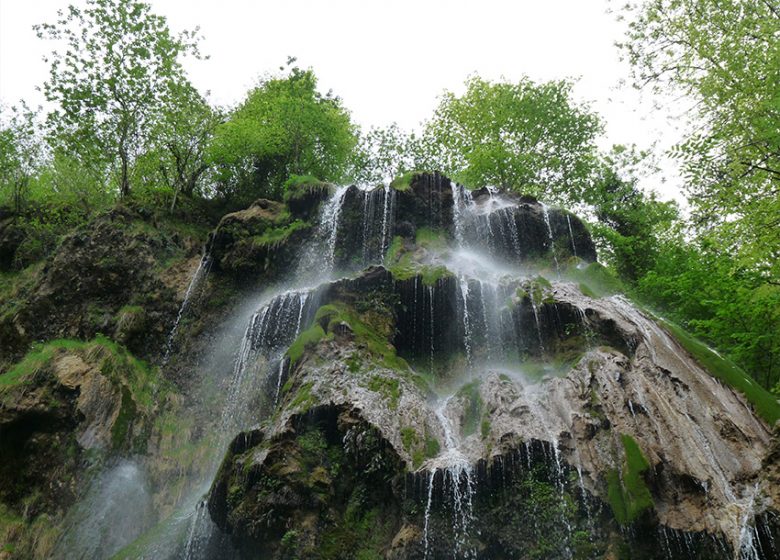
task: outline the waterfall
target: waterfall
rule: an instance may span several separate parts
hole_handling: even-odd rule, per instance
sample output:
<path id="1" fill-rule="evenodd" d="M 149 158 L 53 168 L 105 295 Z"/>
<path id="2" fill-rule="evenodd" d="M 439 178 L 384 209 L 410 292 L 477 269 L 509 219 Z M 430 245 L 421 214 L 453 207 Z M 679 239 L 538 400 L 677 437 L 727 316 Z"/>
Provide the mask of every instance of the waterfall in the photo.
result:
<path id="1" fill-rule="evenodd" d="M 452 397 L 448 397 L 440 402 L 434 411 L 443 429 L 445 440 L 445 451 L 436 458 L 429 480 L 428 499 L 425 515 L 424 542 L 424 557 L 429 558 L 429 545 L 428 526 L 432 504 L 432 494 L 436 472 L 442 472 L 442 490 L 452 510 L 452 521 L 453 535 L 452 552 L 454 558 L 476 558 L 476 552 L 468 541 L 468 532 L 473 520 L 473 500 L 475 491 L 471 463 L 461 451 L 451 422 L 446 413 L 446 408 Z M 449 496 L 446 495 L 449 487 Z"/>
<path id="2" fill-rule="evenodd" d="M 473 215 L 473 210 L 471 207 L 473 204 L 473 196 L 470 190 L 453 182 L 450 182 L 453 198 L 453 219 L 456 244 L 461 247 L 466 247 L 468 244 L 466 240 L 466 232 L 465 232 L 467 216 L 469 217 Z"/>
<path id="3" fill-rule="evenodd" d="M 566 217 L 568 228 L 572 249 L 572 255 L 577 258 L 577 253 L 575 239 L 573 233 L 570 214 L 567 211 Z"/>
<path id="4" fill-rule="evenodd" d="M 396 190 L 386 185 L 383 190 L 384 194 L 383 207 L 382 232 L 381 245 L 380 260 L 383 258 L 389 248 L 392 238 L 395 221 L 395 210 Z"/>
<path id="5" fill-rule="evenodd" d="M 335 258 L 336 244 L 339 226 L 339 221 L 345 197 L 349 187 L 342 186 L 338 188 L 322 210 L 320 220 L 320 233 L 322 237 L 327 239 L 327 248 L 325 265 L 328 272 L 332 272 L 335 264 Z"/>
<path id="6" fill-rule="evenodd" d="M 468 280 L 464 277 L 460 275 L 459 280 L 460 290 L 462 302 L 462 312 L 464 336 L 463 339 L 467 362 L 467 366 L 471 368 L 472 362 L 472 357 L 471 353 L 472 345 L 472 337 L 470 320 L 468 308 L 469 290 Z"/>
<path id="7" fill-rule="evenodd" d="M 542 208 L 544 219 L 547 229 L 550 246 L 550 251 L 555 263 L 556 272 L 560 275 L 560 269 L 559 265 L 555 251 L 554 238 L 551 225 L 549 214 L 548 206 L 544 203 L 540 203 Z"/>
<path id="8" fill-rule="evenodd" d="M 173 345 L 181 319 L 188 308 L 194 293 L 201 283 L 208 275 L 211 265 L 211 259 L 206 249 L 195 272 L 191 278 L 185 293 L 184 298 L 178 312 L 172 328 L 167 338 L 164 356 L 162 362 L 163 365 L 167 364 L 173 349 Z"/>

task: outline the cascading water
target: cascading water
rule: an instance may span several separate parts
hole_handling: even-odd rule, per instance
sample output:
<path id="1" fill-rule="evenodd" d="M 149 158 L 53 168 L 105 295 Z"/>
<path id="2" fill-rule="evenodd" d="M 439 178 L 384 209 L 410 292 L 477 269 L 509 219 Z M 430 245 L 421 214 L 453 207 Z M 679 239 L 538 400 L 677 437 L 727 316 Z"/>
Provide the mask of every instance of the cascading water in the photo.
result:
<path id="1" fill-rule="evenodd" d="M 443 431 L 445 440 L 445 451 L 434 459 L 429 480 L 428 497 L 425 514 L 424 541 L 424 558 L 430 558 L 430 545 L 429 524 L 433 499 L 433 488 L 437 471 L 442 473 L 442 491 L 445 495 L 444 501 L 452 511 L 452 529 L 453 533 L 452 552 L 453 558 L 476 558 L 476 552 L 469 541 L 469 530 L 473 520 L 473 502 L 475 491 L 472 468 L 469 461 L 459 448 L 459 443 L 452 424 L 447 414 L 447 408 L 452 396 L 442 400 L 435 410 Z"/>
<path id="2" fill-rule="evenodd" d="M 576 245 L 571 223 L 571 216 L 567 211 L 566 217 L 569 235 L 571 243 L 572 254 L 576 259 L 577 253 Z"/>
<path id="3" fill-rule="evenodd" d="M 547 298 L 564 285 L 558 281 L 540 298 L 525 293 L 537 274 L 524 267 L 528 260 L 551 257 L 560 275 L 554 235 L 564 233 L 558 244 L 565 252 L 565 229 L 555 214 L 555 233 L 547 206 L 487 190 L 476 194 L 452 183 L 452 228 L 454 246 L 429 251 L 418 264 L 425 267 L 445 266 L 450 274 L 433 280 L 423 273 L 392 277 L 393 316 L 408 331 L 391 342 L 399 352 L 406 351 L 424 371 L 428 363 L 438 390 L 448 393 L 467 376 L 470 382 L 495 383 L 478 398 L 486 401 L 467 432 L 462 394 L 439 399 L 429 411 L 421 399 L 420 414 L 433 413 L 433 419 L 413 426 L 426 446 L 433 433 L 443 434 L 443 448 L 427 453 L 415 467 L 421 486 L 427 480 L 424 515 L 412 523 L 423 523 L 414 546 L 423 546 L 425 560 L 443 557 L 478 558 L 479 520 L 475 513 L 482 502 L 480 459 L 502 465 L 501 474 L 506 477 L 502 456 L 487 444 L 492 431 L 514 420 L 531 432 L 523 444 L 541 444 L 522 456 L 526 473 L 542 464 L 543 480 L 564 505 L 580 494 L 590 529 L 606 511 L 597 499 L 587 505 L 598 471 L 594 471 L 589 453 L 581 453 L 572 431 L 576 423 L 587 420 L 590 409 L 571 410 L 562 396 L 574 393 L 552 393 L 564 380 L 547 375 L 559 344 L 555 335 L 587 334 L 592 325 L 585 312 L 590 298 L 575 300 L 568 315 Z M 301 375 L 302 365 L 291 369 L 284 357 L 290 344 L 311 321 L 327 290 L 288 287 L 265 295 L 264 304 L 253 306 L 229 379 L 224 380 L 226 399 L 218 420 L 215 463 L 200 489 L 197 506 L 189 503 L 187 535 L 182 538 L 184 559 L 208 558 L 207 546 L 217 530 L 202 499 L 214 476 L 222 453 L 237 433 L 255 425 L 261 417 L 254 406 L 259 393 L 277 410 L 288 411 L 282 388 L 287 375 Z M 338 188 L 322 206 L 314 239 L 298 268 L 306 281 L 331 279 L 334 270 L 381 262 L 395 235 L 429 226 L 418 222 L 396 226 L 396 213 L 407 203 L 396 190 L 387 186 L 374 189 Z M 765 560 L 753 520 L 757 493 L 749 494 L 728 476 L 727 467 L 710 444 L 711 434 L 690 425 L 689 440 L 715 475 L 703 481 L 719 488 L 739 512 L 739 560 Z M 607 376 L 606 387 L 595 389 L 596 377 L 589 365 L 580 372 L 594 410 L 599 408 L 596 391 L 620 391 L 620 383 L 634 383 L 623 392 L 631 397 L 619 404 L 636 430 L 664 432 L 665 426 L 653 418 L 663 397 L 648 381 L 647 386 L 618 375 Z M 627 324 L 638 325 L 647 341 L 651 359 L 660 360 L 656 347 L 687 365 L 687 361 L 654 323 L 638 316 L 631 305 L 620 298 L 604 299 L 602 304 L 622 314 Z M 556 545 L 556 558 L 571 558 L 574 535 L 581 529 L 561 507 L 552 515 L 564 536 Z M 429 192 L 431 228 L 442 225 L 441 184 L 431 184 Z M 492 428 L 485 416 L 503 405 L 508 413 Z M 446 360 L 462 351 L 465 355 L 466 375 Z M 577 247 L 570 216 L 566 215 L 571 254 L 576 255 Z M 667 413 L 686 425 L 697 423 L 687 413 Z M 193 288 L 206 264 L 202 261 L 189 286 L 183 309 Z M 545 364 L 532 380 L 531 367 L 538 367 L 536 344 Z M 410 419 L 391 407 L 393 417 Z M 360 398 L 372 391 L 361 385 Z M 516 393 L 508 393 L 505 377 Z"/>
<path id="4" fill-rule="evenodd" d="M 550 220 L 549 211 L 547 204 L 541 203 L 544 219 L 547 229 L 549 241 L 550 252 L 554 260 L 555 265 L 556 273 L 560 274 L 560 266 L 557 257 L 554 242 L 554 238 Z"/>
<path id="5" fill-rule="evenodd" d="M 172 328 L 168 336 L 166 343 L 165 351 L 162 363 L 164 365 L 168 363 L 180 322 L 184 314 L 188 309 L 195 294 L 208 275 L 212 262 L 207 250 L 205 250 L 197 268 L 190 281 L 187 288 L 182 302 Z"/>

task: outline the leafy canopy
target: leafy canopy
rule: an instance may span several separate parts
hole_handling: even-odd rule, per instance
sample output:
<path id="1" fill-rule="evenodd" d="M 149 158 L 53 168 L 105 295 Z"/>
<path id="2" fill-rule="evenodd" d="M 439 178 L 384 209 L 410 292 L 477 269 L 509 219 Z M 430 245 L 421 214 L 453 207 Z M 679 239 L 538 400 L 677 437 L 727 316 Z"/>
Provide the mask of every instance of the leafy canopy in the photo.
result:
<path id="1" fill-rule="evenodd" d="M 150 132 L 161 116 L 177 109 L 166 103 L 165 94 L 173 84 L 187 82 L 179 58 L 189 53 L 199 56 L 195 32 L 186 31 L 178 35 L 171 34 L 165 18 L 152 13 L 148 4 L 137 1 L 113 0 L 87 0 L 84 9 L 71 5 L 64 11 L 59 11 L 57 22 L 41 24 L 35 27 L 39 37 L 53 40 L 65 49 L 55 49 L 46 60 L 50 63 L 49 79 L 42 87 L 47 100 L 58 105 L 49 118 L 56 146 L 66 154 L 78 158 L 119 190 L 122 196 L 130 194 L 132 169 L 139 154 L 145 151 L 150 143 Z"/>
<path id="2" fill-rule="evenodd" d="M 217 127 L 209 155 L 215 165 L 218 188 L 223 195 L 233 195 L 281 197 L 284 183 L 290 175 L 312 175 L 327 181 L 340 181 L 347 172 L 353 150 L 357 141 L 357 131 L 340 99 L 329 92 L 323 95 L 317 89 L 317 80 L 313 71 L 292 67 L 287 75 L 264 78 L 225 122 Z M 292 65 L 296 59 L 289 59 L 288 66 Z"/>
<path id="3" fill-rule="evenodd" d="M 602 128 L 599 118 L 586 106 L 577 104 L 571 99 L 572 83 L 567 81 L 554 81 L 537 84 L 525 77 L 516 83 L 487 81 L 475 75 L 466 82 L 466 91 L 461 97 L 446 91 L 432 118 L 426 125 L 422 141 L 420 162 L 427 167 L 437 168 L 466 184 L 475 186 L 494 185 L 540 196 L 552 200 L 577 200 L 586 188 L 595 162 L 596 153 L 595 138 Z"/>
<path id="4" fill-rule="evenodd" d="M 630 3 L 627 8 L 630 19 L 626 40 L 620 45 L 632 66 L 636 87 L 648 86 L 660 91 L 678 91 L 692 100 L 689 134 L 673 153 L 683 165 L 697 227 L 717 237 L 724 250 L 739 254 L 743 264 L 764 268 L 776 277 L 780 274 L 780 138 L 780 8 L 775 0 L 649 0 Z"/>

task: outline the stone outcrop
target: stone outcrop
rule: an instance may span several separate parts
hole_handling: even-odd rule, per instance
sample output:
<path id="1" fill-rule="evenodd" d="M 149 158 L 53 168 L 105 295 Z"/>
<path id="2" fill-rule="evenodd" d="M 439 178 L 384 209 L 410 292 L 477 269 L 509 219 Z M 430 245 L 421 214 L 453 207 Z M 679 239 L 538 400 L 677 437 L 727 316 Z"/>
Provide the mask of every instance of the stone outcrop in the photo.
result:
<path id="1" fill-rule="evenodd" d="M 5 302 L 0 311 L 0 335 L 4 341 L 0 348 L 0 368 L 22 357 L 32 341 L 65 338 L 87 340 L 99 333 L 113 336 L 136 354 L 148 359 L 161 355 L 165 345 L 165 337 L 177 313 L 183 292 L 189 280 L 189 273 L 179 274 L 179 266 L 166 266 L 168 261 L 197 253 L 201 247 L 188 239 L 156 229 L 135 211 L 120 206 L 65 237 L 54 254 L 46 261 L 42 269 L 13 301 Z"/>

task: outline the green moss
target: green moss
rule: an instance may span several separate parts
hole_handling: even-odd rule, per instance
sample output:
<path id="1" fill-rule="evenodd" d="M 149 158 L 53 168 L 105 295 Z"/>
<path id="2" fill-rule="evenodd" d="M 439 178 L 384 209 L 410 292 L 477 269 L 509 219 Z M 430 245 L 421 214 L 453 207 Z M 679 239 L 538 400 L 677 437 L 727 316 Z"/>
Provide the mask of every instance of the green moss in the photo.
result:
<path id="1" fill-rule="evenodd" d="M 534 278 L 534 282 L 542 287 L 549 289 L 553 288 L 552 287 L 552 284 L 544 277 L 540 275 L 539 275 Z"/>
<path id="2" fill-rule="evenodd" d="M 415 446 L 419 439 L 417 433 L 415 429 L 411 427 L 405 427 L 400 430 L 402 442 L 404 448 L 407 452 L 411 452 L 413 446 Z"/>
<path id="3" fill-rule="evenodd" d="M 385 259 L 385 263 L 388 265 L 398 260 L 404 247 L 404 239 L 400 236 L 395 236 L 392 241 L 388 249 Z"/>
<path id="4" fill-rule="evenodd" d="M 315 404 L 316 400 L 311 393 L 314 383 L 312 382 L 306 382 L 301 387 L 289 407 L 294 409 L 300 407 L 306 411 L 311 405 Z"/>
<path id="5" fill-rule="evenodd" d="M 731 361 L 717 354 L 711 349 L 675 324 L 665 320 L 658 320 L 676 340 L 703 366 L 715 377 L 743 394 L 755 409 L 756 413 L 772 426 L 780 419 L 780 405 L 777 398 L 754 381 L 751 376 Z"/>
<path id="6" fill-rule="evenodd" d="M 410 189 L 412 183 L 415 176 L 420 173 L 416 171 L 411 171 L 403 174 L 392 181 L 389 186 L 394 189 L 398 191 L 406 191 Z"/>
<path id="7" fill-rule="evenodd" d="M 625 287 L 619 279 L 601 264 L 594 262 L 583 268 L 571 268 L 567 273 L 573 280 L 579 283 L 581 287 L 585 286 L 588 293 L 582 292 L 589 297 L 608 297 L 616 294 L 625 292 Z"/>
<path id="8" fill-rule="evenodd" d="M 652 495 L 643 478 L 643 473 L 649 469 L 650 465 L 635 440 L 630 435 L 625 434 L 621 436 L 625 458 L 621 471 L 613 469 L 607 472 L 606 477 L 608 488 L 608 500 L 616 520 L 622 525 L 635 521 L 644 511 L 653 507 Z"/>
<path id="9" fill-rule="evenodd" d="M 491 424 L 489 420 L 487 419 L 483 419 L 481 423 L 481 435 L 482 439 L 487 439 L 490 434 L 491 428 Z"/>
<path id="10" fill-rule="evenodd" d="M 476 380 L 462 387 L 457 394 L 460 398 L 465 400 L 464 413 L 461 424 L 462 428 L 463 436 L 467 437 L 475 433 L 479 427 L 483 406 L 479 390 L 480 381 Z"/>
<path id="11" fill-rule="evenodd" d="M 586 284 L 581 282 L 578 287 L 579 287 L 580 292 L 587 297 L 594 298 L 594 299 L 598 297 L 596 293 L 587 285 Z"/>
<path id="12" fill-rule="evenodd" d="M 436 457 L 439 453 L 441 448 L 439 441 L 435 438 L 431 436 L 426 436 L 425 445 L 425 456 L 428 458 L 432 458 Z"/>
<path id="13" fill-rule="evenodd" d="M 423 227 L 421 227 L 416 230 L 416 244 L 419 246 L 431 249 L 440 249 L 445 247 L 447 243 L 445 234 L 442 230 Z"/>
<path id="14" fill-rule="evenodd" d="M 300 333 L 294 342 L 289 347 L 286 354 L 290 361 L 291 367 L 299 361 L 306 350 L 315 347 L 326 334 L 320 324 L 315 322 L 310 328 Z"/>
<path id="15" fill-rule="evenodd" d="M 277 245 L 285 241 L 296 231 L 310 227 L 310 224 L 301 220 L 296 220 L 291 223 L 284 226 L 267 229 L 260 235 L 252 236 L 251 241 L 252 245 L 264 247 L 271 245 Z"/>
<path id="16" fill-rule="evenodd" d="M 362 320 L 355 310 L 343 302 L 337 302 L 320 307 L 315 316 L 315 323 L 326 326 L 327 333 L 333 332 L 336 326 L 343 323 L 349 326 L 355 336 L 356 342 L 364 344 L 373 358 L 379 365 L 399 371 L 407 371 L 409 367 L 405 360 L 397 356 L 395 349 L 385 336 L 380 333 L 366 321 Z M 374 310 L 369 310 L 364 316 L 370 315 Z"/>
<path id="17" fill-rule="evenodd" d="M 368 388 L 373 391 L 381 394 L 388 400 L 390 409 L 397 410 L 400 399 L 400 384 L 399 380 L 382 376 L 375 375 L 370 378 L 368 384 Z"/>
<path id="18" fill-rule="evenodd" d="M 112 428 L 112 443 L 115 449 L 119 449 L 126 440 L 130 432 L 134 420 L 137 414 L 137 409 L 129 389 L 123 385 L 120 410 L 116 420 Z"/>

